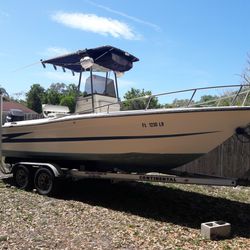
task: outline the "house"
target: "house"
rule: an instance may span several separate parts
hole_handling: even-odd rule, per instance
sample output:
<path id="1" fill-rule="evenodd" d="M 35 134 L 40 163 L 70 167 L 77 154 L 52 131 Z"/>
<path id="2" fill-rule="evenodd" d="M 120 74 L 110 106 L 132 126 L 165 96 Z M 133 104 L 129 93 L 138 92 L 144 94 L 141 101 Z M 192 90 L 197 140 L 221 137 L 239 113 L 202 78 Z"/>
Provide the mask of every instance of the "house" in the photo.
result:
<path id="1" fill-rule="evenodd" d="M 7 116 L 11 110 L 21 110 L 24 114 L 24 119 L 27 120 L 36 119 L 40 118 L 40 115 L 34 111 L 23 105 L 23 104 L 11 101 L 4 101 L 3 104 L 3 122 L 5 122 Z"/>

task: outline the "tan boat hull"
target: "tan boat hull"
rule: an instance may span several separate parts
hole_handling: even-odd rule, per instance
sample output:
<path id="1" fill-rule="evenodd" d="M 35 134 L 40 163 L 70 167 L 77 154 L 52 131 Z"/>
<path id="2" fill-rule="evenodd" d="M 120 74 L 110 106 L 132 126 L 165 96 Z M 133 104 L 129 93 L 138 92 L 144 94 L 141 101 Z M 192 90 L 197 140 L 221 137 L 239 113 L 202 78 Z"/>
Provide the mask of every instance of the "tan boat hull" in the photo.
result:
<path id="1" fill-rule="evenodd" d="M 147 170 L 165 172 L 170 169 L 186 163 L 208 152 L 219 145 L 228 138 L 233 135 L 237 127 L 243 127 L 249 124 L 250 120 L 250 107 L 230 107 L 226 108 L 205 108 L 145 111 L 125 112 L 118 112 L 107 114 L 77 115 L 63 118 L 46 120 L 39 120 L 28 123 L 23 122 L 10 126 L 10 123 L 3 128 L 3 155 L 10 158 L 66 162 L 74 167 L 72 161 L 84 163 L 93 163 L 93 166 L 117 168 L 125 170 L 145 172 Z"/>

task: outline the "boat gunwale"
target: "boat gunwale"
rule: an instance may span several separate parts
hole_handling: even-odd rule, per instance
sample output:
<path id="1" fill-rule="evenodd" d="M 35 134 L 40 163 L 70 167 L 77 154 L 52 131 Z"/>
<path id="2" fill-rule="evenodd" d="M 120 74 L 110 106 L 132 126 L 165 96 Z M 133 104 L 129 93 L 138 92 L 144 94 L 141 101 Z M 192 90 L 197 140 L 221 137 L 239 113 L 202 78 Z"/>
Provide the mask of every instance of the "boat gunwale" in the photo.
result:
<path id="1" fill-rule="evenodd" d="M 227 112 L 242 111 L 250 110 L 250 106 L 222 106 L 218 107 L 206 107 L 184 108 L 153 109 L 147 110 L 139 110 L 119 111 L 107 113 L 107 112 L 102 113 L 80 114 L 75 114 L 67 116 L 56 118 L 45 118 L 33 120 L 29 120 L 10 123 L 3 124 L 3 128 L 10 128 L 23 127 L 30 126 L 45 125 L 49 123 L 67 122 L 85 119 L 113 118 L 132 116 L 144 116 L 162 114 L 176 114 L 185 113 L 208 112 L 218 112 L 223 111 Z"/>

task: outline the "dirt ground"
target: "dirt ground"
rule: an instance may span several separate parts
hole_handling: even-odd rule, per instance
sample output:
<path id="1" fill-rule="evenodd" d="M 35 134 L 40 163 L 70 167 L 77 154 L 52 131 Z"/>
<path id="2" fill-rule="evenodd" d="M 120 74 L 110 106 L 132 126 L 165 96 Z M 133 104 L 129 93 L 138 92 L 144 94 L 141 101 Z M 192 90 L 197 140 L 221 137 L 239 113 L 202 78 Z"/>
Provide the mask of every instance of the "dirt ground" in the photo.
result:
<path id="1" fill-rule="evenodd" d="M 48 197 L 39 195 L 35 192 L 27 192 L 14 188 L 10 178 L 0 181 L 0 249 L 141 249 L 250 249 L 250 188 L 243 187 L 237 188 L 227 187 L 207 187 L 191 185 L 178 185 L 174 184 L 162 185 L 153 185 L 146 183 L 113 183 L 102 181 L 84 181 L 72 183 L 65 183 L 59 195 L 55 197 Z M 232 223 L 232 235 L 230 239 L 204 240 L 200 234 L 200 223 L 214 220 L 222 220 Z"/>

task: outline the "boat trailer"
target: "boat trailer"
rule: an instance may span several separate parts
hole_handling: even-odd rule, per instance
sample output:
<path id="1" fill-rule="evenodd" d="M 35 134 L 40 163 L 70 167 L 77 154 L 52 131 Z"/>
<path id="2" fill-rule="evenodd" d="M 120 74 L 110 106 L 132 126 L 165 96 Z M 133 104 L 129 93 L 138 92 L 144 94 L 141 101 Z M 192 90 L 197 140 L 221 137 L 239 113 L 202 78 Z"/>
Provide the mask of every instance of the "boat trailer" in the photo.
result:
<path id="1" fill-rule="evenodd" d="M 153 173 L 136 173 L 112 172 L 87 171 L 76 169 L 61 168 L 59 165 L 52 163 L 28 162 L 19 162 L 10 167 L 10 172 L 13 173 L 13 178 L 16 186 L 21 189 L 30 190 L 35 188 L 38 193 L 44 195 L 49 195 L 53 194 L 55 190 L 60 191 L 58 188 L 58 184 L 67 179 L 75 180 L 86 179 L 97 179 L 110 180 L 113 182 L 120 182 L 127 181 L 164 183 L 187 184 L 222 186 L 236 186 L 237 182 L 236 179 L 232 179 L 206 176 L 200 175 L 183 175 L 183 173 L 176 174 L 170 173 L 171 174 Z"/>

